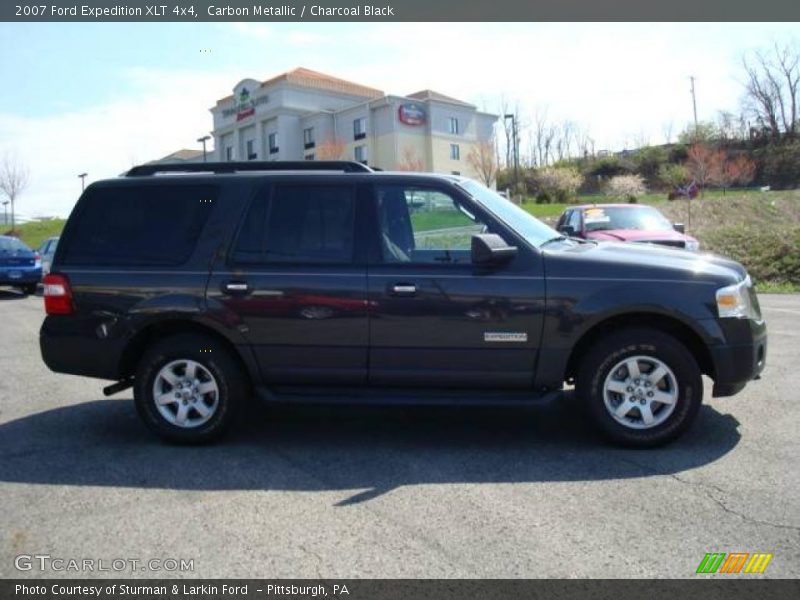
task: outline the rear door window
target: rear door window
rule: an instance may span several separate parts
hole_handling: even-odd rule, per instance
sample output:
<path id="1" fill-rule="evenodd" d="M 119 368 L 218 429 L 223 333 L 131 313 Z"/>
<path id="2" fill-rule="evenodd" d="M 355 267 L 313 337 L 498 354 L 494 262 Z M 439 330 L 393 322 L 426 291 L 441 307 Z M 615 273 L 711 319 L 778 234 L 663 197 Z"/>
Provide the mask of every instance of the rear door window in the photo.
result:
<path id="1" fill-rule="evenodd" d="M 62 241 L 65 247 L 62 251 L 61 262 L 66 265 L 133 266 L 175 266 L 183 264 L 190 258 L 218 194 L 217 186 L 201 185 L 147 185 L 90 189 L 82 201 L 75 223 L 70 223 L 69 238 Z"/>
<path id="2" fill-rule="evenodd" d="M 354 246 L 354 188 L 350 186 L 278 185 L 270 194 L 268 189 L 256 196 L 242 224 L 233 255 L 234 262 L 259 263 L 352 263 Z"/>

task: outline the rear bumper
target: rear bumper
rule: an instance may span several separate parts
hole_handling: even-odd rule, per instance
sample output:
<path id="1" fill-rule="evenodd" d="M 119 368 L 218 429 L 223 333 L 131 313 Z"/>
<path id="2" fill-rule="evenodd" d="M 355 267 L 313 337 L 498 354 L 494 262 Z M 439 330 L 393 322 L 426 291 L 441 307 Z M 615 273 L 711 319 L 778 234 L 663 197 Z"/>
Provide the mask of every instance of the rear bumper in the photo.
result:
<path id="1" fill-rule="evenodd" d="M 0 268 L 0 285 L 6 285 L 11 286 L 37 283 L 41 281 L 42 275 L 42 270 L 40 267 L 34 268 L 25 267 L 21 268 L 8 267 L 4 266 Z M 17 276 L 11 276 L 15 274 Z"/>
<path id="2" fill-rule="evenodd" d="M 765 322 L 745 321 L 725 323 L 726 335 L 733 343 L 710 347 L 712 359 L 714 363 L 714 380 L 713 397 L 731 396 L 742 390 L 748 382 L 759 377 L 766 364 L 767 348 L 767 334 Z"/>
<path id="3" fill-rule="evenodd" d="M 99 338 L 95 331 L 86 331 L 86 324 L 72 318 L 52 315 L 46 318 L 40 331 L 40 348 L 43 360 L 48 367 L 54 372 L 113 380 L 118 379 L 120 361 L 124 347 L 124 341 L 120 339 Z"/>

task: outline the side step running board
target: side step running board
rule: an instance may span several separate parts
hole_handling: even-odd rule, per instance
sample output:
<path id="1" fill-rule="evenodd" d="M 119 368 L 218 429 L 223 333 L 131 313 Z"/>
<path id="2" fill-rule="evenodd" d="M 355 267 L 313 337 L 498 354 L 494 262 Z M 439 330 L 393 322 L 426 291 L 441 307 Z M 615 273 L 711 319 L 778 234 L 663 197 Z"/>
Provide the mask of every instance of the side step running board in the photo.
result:
<path id="1" fill-rule="evenodd" d="M 321 388 L 279 387 L 269 388 L 258 386 L 255 391 L 260 400 L 268 404 L 284 404 L 384 406 L 388 405 L 405 406 L 526 406 L 546 404 L 562 396 L 563 390 L 556 390 L 540 394 L 527 390 L 496 390 L 474 391 L 470 390 L 456 391 L 419 390 L 375 388 Z"/>

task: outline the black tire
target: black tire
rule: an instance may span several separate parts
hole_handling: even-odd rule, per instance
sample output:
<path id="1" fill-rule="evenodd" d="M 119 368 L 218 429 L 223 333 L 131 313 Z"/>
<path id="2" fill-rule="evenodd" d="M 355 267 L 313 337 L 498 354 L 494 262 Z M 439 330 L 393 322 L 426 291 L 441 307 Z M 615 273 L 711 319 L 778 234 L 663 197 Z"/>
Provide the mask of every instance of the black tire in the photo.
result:
<path id="1" fill-rule="evenodd" d="M 622 330 L 609 335 L 596 343 L 583 358 L 579 368 L 576 386 L 577 395 L 600 430 L 613 442 L 630 447 L 655 447 L 674 440 L 687 430 L 696 417 L 702 401 L 703 387 L 701 372 L 691 352 L 680 342 L 671 336 L 655 329 L 637 328 Z M 607 408 L 604 393 L 604 383 L 611 372 L 622 360 L 635 356 L 652 357 L 667 366 L 672 371 L 676 385 L 677 398 L 671 413 L 660 423 L 648 428 L 637 429 L 621 423 L 613 417 Z M 636 420 L 637 410 L 632 410 L 632 421 Z M 667 406 L 659 403 L 658 409 L 663 410 Z M 626 371 L 622 370 L 624 378 Z M 621 395 L 613 398 L 625 397 Z"/>
<path id="2" fill-rule="evenodd" d="M 133 388 L 135 404 L 139 415 L 149 429 L 166 441 L 181 444 L 199 444 L 211 442 L 221 437 L 232 423 L 238 410 L 245 401 L 248 387 L 240 365 L 228 351 L 211 338 L 196 334 L 179 334 L 163 339 L 146 350 L 138 365 Z M 200 364 L 213 378 L 219 392 L 205 397 L 213 403 L 215 408 L 208 420 L 194 427 L 182 427 L 167 420 L 157 407 L 154 394 L 154 385 L 160 370 L 172 361 L 190 360 Z M 200 413 L 191 413 L 200 418 Z"/>
<path id="3" fill-rule="evenodd" d="M 37 284 L 27 284 L 20 287 L 20 288 L 23 293 L 27 295 L 34 295 L 36 292 L 37 288 Z"/>

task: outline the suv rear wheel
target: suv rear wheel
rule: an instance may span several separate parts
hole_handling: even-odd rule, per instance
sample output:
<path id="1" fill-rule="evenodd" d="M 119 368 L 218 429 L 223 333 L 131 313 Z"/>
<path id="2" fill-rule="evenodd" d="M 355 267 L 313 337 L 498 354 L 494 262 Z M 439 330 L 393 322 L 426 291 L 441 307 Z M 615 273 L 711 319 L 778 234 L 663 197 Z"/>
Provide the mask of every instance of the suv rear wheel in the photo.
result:
<path id="1" fill-rule="evenodd" d="M 597 342 L 583 359 L 577 378 L 577 393 L 598 426 L 611 440 L 628 446 L 649 447 L 666 443 L 681 435 L 692 423 L 701 404 L 703 392 L 701 372 L 690 351 L 676 339 L 657 330 L 643 328 L 619 331 Z"/>
<path id="2" fill-rule="evenodd" d="M 201 335 L 181 334 L 160 341 L 147 350 L 140 361 L 135 377 L 134 396 L 138 413 L 148 427 L 162 438 L 175 443 L 202 443 L 211 441 L 221 436 L 233 420 L 237 407 L 243 402 L 246 391 L 240 367 L 233 357 L 213 339 Z"/>

